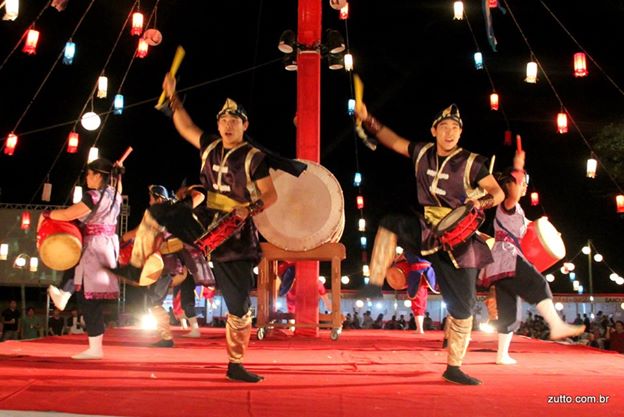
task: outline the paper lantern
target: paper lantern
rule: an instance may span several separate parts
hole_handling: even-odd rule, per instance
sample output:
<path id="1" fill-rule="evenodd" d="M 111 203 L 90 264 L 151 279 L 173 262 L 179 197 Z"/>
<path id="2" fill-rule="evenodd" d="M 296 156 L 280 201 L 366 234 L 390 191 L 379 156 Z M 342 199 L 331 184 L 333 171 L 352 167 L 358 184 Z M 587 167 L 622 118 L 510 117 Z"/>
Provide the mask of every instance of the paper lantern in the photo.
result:
<path id="1" fill-rule="evenodd" d="M 348 102 L 348 115 L 353 116 L 355 113 L 355 100 L 353 99 L 349 99 Z"/>
<path id="2" fill-rule="evenodd" d="M 366 221 L 364 218 L 360 218 L 358 221 L 358 231 L 360 231 L 362 232 L 366 230 Z"/>
<path id="3" fill-rule="evenodd" d="M 116 94 L 114 98 L 114 104 L 113 113 L 116 115 L 120 115 L 123 113 L 124 103 L 124 96 L 121 94 Z"/>
<path id="4" fill-rule="evenodd" d="M 353 185 L 357 187 L 358 187 L 361 185 L 362 179 L 362 174 L 358 172 L 357 171 L 354 175 Z"/>
<path id="5" fill-rule="evenodd" d="M 455 1 L 453 5 L 454 13 L 454 20 L 463 20 L 464 10 L 464 6 L 462 1 Z"/>
<path id="6" fill-rule="evenodd" d="M 360 237 L 360 244 L 362 249 L 366 249 L 367 247 L 367 238 L 365 236 L 361 236 L 363 237 Z"/>
<path id="7" fill-rule="evenodd" d="M 342 20 L 344 20 L 348 19 L 349 15 L 349 4 L 347 3 L 340 9 L 339 14 L 339 18 Z"/>
<path id="8" fill-rule="evenodd" d="M 81 186 L 75 186 L 73 191 L 73 195 L 72 202 L 75 204 L 81 201 L 83 196 L 83 191 Z"/>
<path id="9" fill-rule="evenodd" d="M 589 158 L 587 161 L 586 170 L 586 174 L 587 178 L 595 178 L 596 174 L 597 166 L 597 160 L 593 158 Z"/>
<path id="10" fill-rule="evenodd" d="M 73 62 L 75 55 L 76 45 L 73 41 L 68 41 L 65 46 L 63 56 L 63 61 L 62 59 L 63 64 L 67 65 L 71 65 Z"/>
<path id="11" fill-rule="evenodd" d="M 488 7 L 491 8 L 497 8 L 498 6 L 498 0 L 488 0 Z"/>
<path id="12" fill-rule="evenodd" d="M 365 264 L 362 268 L 362 272 L 364 277 L 369 277 L 370 275 L 370 270 L 369 265 Z"/>
<path id="13" fill-rule="evenodd" d="M 77 151 L 79 144 L 79 135 L 77 132 L 73 131 L 69 133 L 68 138 L 67 148 L 67 152 L 72 154 L 77 152 Z"/>
<path id="14" fill-rule="evenodd" d="M 538 67 L 536 62 L 530 62 L 528 63 L 527 64 L 526 71 L 526 75 L 525 82 L 530 83 L 536 83 L 537 79 L 537 71 Z"/>
<path id="15" fill-rule="evenodd" d="M 537 192 L 533 192 L 530 194 L 531 204 L 533 206 L 537 206 L 539 203 L 539 195 Z"/>
<path id="16" fill-rule="evenodd" d="M 133 35 L 139 36 L 141 35 L 143 31 L 143 27 L 144 17 L 142 13 L 140 12 L 135 12 L 132 16 L 132 24 L 130 33 Z"/>
<path id="17" fill-rule="evenodd" d="M 363 209 L 364 207 L 364 200 L 363 196 L 359 195 L 356 199 L 357 208 L 359 209 Z"/>
<path id="18" fill-rule="evenodd" d="M 624 213 L 624 195 L 620 195 L 622 194 L 616 196 L 616 203 L 617 213 Z"/>
<path id="19" fill-rule="evenodd" d="M 512 132 L 509 130 L 505 130 L 504 135 L 504 145 L 509 146 L 513 145 L 512 144 Z"/>
<path id="20" fill-rule="evenodd" d="M 159 45 L 162 41 L 162 34 L 159 30 L 155 29 L 151 28 L 153 29 L 147 29 L 144 34 L 143 37 L 149 46 L 155 46 Z"/>
<path id="21" fill-rule="evenodd" d="M 140 38 L 138 44 L 138 45 L 135 56 L 138 58 L 143 58 L 147 56 L 149 46 L 145 38 Z"/>
<path id="22" fill-rule="evenodd" d="M 483 57 L 481 52 L 477 52 L 475 53 L 474 54 L 474 59 L 475 67 L 478 71 L 479 70 L 483 69 Z"/>
<path id="23" fill-rule="evenodd" d="M 5 15 L 3 16 L 3 20 L 6 20 L 13 21 L 18 17 L 19 13 L 19 0 L 7 0 L 5 3 Z"/>
<path id="24" fill-rule="evenodd" d="M 31 220 L 31 216 L 30 212 L 26 211 L 25 211 L 21 213 L 21 218 L 20 229 L 23 230 L 27 230 L 30 228 Z"/>
<path id="25" fill-rule="evenodd" d="M 557 129 L 558 133 L 563 134 L 568 132 L 568 125 L 567 114 L 562 112 L 559 112 L 557 116 Z"/>
<path id="26" fill-rule="evenodd" d="M 26 34 L 26 40 L 23 47 L 22 51 L 27 54 L 31 55 L 35 54 L 38 42 L 39 36 L 39 31 L 33 29 L 29 29 Z"/>
<path id="27" fill-rule="evenodd" d="M 106 98 L 107 96 L 108 84 L 108 78 L 105 76 L 99 76 L 98 78 L 97 97 L 100 98 Z"/>
<path id="28" fill-rule="evenodd" d="M 87 112 L 82 116 L 81 121 L 81 125 L 87 130 L 91 131 L 95 130 L 100 127 L 101 121 L 100 116 L 93 112 Z"/>
<path id="29" fill-rule="evenodd" d="M 13 133 L 11 133 L 7 136 L 4 149 L 4 153 L 9 156 L 13 155 L 18 141 L 18 136 Z"/>
<path id="30" fill-rule="evenodd" d="M 3 243 L 1 244 L 0 245 L 0 260 L 7 260 L 8 256 L 9 247 L 7 243 Z"/>
<path id="31" fill-rule="evenodd" d="M 31 257 L 29 263 L 29 271 L 31 272 L 35 272 L 39 269 L 38 268 L 39 261 L 37 257 Z"/>
<path id="32" fill-rule="evenodd" d="M 492 93 L 490 96 L 490 108 L 495 111 L 499 109 L 499 95 L 496 93 Z"/>
<path id="33" fill-rule="evenodd" d="M 347 3 L 347 0 L 329 0 L 330 7 L 335 10 L 339 10 L 343 8 Z"/>
<path id="34" fill-rule="evenodd" d="M 51 201 L 52 184 L 48 182 L 46 182 L 45 184 L 44 182 L 42 193 L 41 200 L 47 202 Z"/>
<path id="35" fill-rule="evenodd" d="M 344 55 L 344 67 L 346 71 L 352 71 L 353 69 L 353 58 L 352 54 L 348 53 Z"/>
<path id="36" fill-rule="evenodd" d="M 574 54 L 574 73 L 575 77 L 583 77 L 588 75 L 586 60 L 586 56 L 584 52 L 579 52 Z"/>
<path id="37" fill-rule="evenodd" d="M 87 163 L 89 163 L 99 158 L 99 149 L 96 147 L 91 147 L 89 150 L 88 156 Z"/>

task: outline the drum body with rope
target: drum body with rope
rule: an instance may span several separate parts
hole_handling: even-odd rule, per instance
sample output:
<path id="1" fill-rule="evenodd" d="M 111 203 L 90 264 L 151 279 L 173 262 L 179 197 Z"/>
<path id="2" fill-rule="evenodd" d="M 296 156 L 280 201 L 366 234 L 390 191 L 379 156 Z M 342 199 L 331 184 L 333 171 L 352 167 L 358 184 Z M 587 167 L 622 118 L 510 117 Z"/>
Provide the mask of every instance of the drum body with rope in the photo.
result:
<path id="1" fill-rule="evenodd" d="M 51 269 L 59 271 L 64 271 L 73 267 L 79 262 L 82 251 L 82 235 L 79 229 L 74 223 L 65 221 L 54 220 L 44 217 L 37 232 L 37 247 L 41 261 Z"/>
<path id="2" fill-rule="evenodd" d="M 386 275 L 386 280 L 390 286 L 394 289 L 398 291 L 406 289 L 408 285 L 407 278 L 411 270 L 409 263 L 405 260 L 402 260 L 395 263 L 387 270 Z"/>
<path id="3" fill-rule="evenodd" d="M 446 250 L 451 250 L 463 243 L 476 233 L 478 229 L 485 219 L 483 211 L 478 209 L 471 205 L 464 205 L 456 208 L 446 215 L 434 228 L 433 233 L 438 239 L 442 247 Z"/>
<path id="4" fill-rule="evenodd" d="M 528 261 L 534 265 L 536 269 L 542 272 L 554 265 L 557 262 L 565 257 L 566 253 L 565 245 L 560 234 L 545 216 L 529 223 L 527 230 L 521 242 L 521 247 L 524 254 Z"/>
<path id="5" fill-rule="evenodd" d="M 339 183 L 329 170 L 314 162 L 304 160 L 308 167 L 299 177 L 295 177 L 282 171 L 276 170 L 271 170 L 271 175 L 278 197 L 277 202 L 253 218 L 258 229 L 267 241 L 282 249 L 290 251 L 305 251 L 313 249 L 330 242 L 338 242 L 341 238 L 345 222 L 343 193 Z"/>

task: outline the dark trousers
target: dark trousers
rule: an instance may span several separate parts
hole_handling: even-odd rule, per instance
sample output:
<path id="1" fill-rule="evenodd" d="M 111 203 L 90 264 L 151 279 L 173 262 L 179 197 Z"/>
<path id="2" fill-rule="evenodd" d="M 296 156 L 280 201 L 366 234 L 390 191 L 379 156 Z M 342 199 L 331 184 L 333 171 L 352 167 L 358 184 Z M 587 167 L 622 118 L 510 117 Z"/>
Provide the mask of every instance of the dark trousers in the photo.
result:
<path id="1" fill-rule="evenodd" d="M 146 288 L 146 302 L 148 307 L 161 306 L 167 294 L 173 277 L 169 274 L 164 274 L 154 283 Z"/>
<path id="2" fill-rule="evenodd" d="M 253 272 L 254 262 L 250 261 L 241 261 L 217 262 L 213 261 L 213 270 L 218 288 L 222 294 L 229 312 L 239 318 L 244 316 L 248 311 L 251 304 L 249 294 L 255 283 L 255 278 Z"/>
<path id="3" fill-rule="evenodd" d="M 175 300 L 179 293 L 181 309 L 183 309 L 184 313 L 187 318 L 191 318 L 196 316 L 195 305 L 195 282 L 193 276 L 190 274 L 188 274 L 184 281 L 173 289 L 173 296 Z"/>
<path id="4" fill-rule="evenodd" d="M 515 276 L 498 281 L 494 284 L 496 289 L 496 303 L 498 318 L 495 322 L 498 333 L 507 333 L 512 332 L 518 329 L 521 319 L 521 305 L 520 298 L 531 304 L 536 304 L 545 299 L 552 298 L 552 293 L 548 284 L 543 275 L 532 266 L 518 256 L 517 260 Z"/>
<path id="5" fill-rule="evenodd" d="M 105 323 L 103 313 L 104 300 L 96 299 L 85 299 L 83 289 L 81 289 L 77 294 L 78 300 L 78 304 L 80 311 L 83 315 L 85 321 L 87 333 L 89 337 L 95 337 L 103 334 L 105 330 Z"/>

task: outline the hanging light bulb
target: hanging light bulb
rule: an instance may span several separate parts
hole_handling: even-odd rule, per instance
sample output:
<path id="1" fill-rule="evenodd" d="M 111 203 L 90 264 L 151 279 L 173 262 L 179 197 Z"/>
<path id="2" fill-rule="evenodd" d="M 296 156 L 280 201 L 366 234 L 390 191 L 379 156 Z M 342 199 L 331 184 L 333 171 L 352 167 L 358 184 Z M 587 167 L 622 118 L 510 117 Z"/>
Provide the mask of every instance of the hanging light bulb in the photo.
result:
<path id="1" fill-rule="evenodd" d="M 74 188 L 72 202 L 75 204 L 81 201 L 82 201 L 83 193 L 82 187 L 77 185 Z"/>
<path id="2" fill-rule="evenodd" d="M 37 257 L 31 257 L 29 263 L 29 271 L 31 272 L 35 272 L 39 269 L 38 268 L 39 261 Z"/>
<path id="3" fill-rule="evenodd" d="M 31 215 L 29 211 L 23 211 L 21 215 L 21 220 L 20 229 L 23 230 L 27 230 L 30 228 L 31 220 Z"/>
<path id="4" fill-rule="evenodd" d="M 67 148 L 67 152 L 71 154 L 76 153 L 79 145 L 79 135 L 77 132 L 73 131 L 69 133 L 68 138 Z"/>
<path id="5" fill-rule="evenodd" d="M 568 271 L 574 271 L 575 269 L 575 264 L 571 262 L 566 262 L 565 261 L 564 266 Z"/>
<path id="6" fill-rule="evenodd" d="M 3 243 L 1 244 L 0 245 L 0 260 L 7 260 L 8 256 L 9 247 L 7 243 Z"/>
<path id="7" fill-rule="evenodd" d="M 340 9 L 339 14 L 339 18 L 342 20 L 344 20 L 348 19 L 349 15 L 349 4 L 347 3 Z"/>
<path id="8" fill-rule="evenodd" d="M 584 77 L 588 75 L 588 72 L 586 62 L 586 58 L 585 53 L 581 52 L 579 52 L 574 54 L 574 73 L 575 77 Z"/>
<path id="9" fill-rule="evenodd" d="M 137 11 L 137 12 L 133 13 L 132 18 L 132 24 L 130 32 L 132 36 L 133 35 L 139 36 L 141 35 L 143 31 L 143 27 L 144 17 L 142 13 Z"/>
<path id="10" fill-rule="evenodd" d="M 366 249 L 367 247 L 367 238 L 365 236 L 361 236 L 360 239 L 361 250 L 362 249 Z"/>
<path id="11" fill-rule="evenodd" d="M 4 153 L 7 155 L 12 156 L 14 153 L 18 140 L 18 136 L 16 135 L 12 132 L 7 136 L 4 149 Z"/>
<path id="12" fill-rule="evenodd" d="M 23 47 L 22 51 L 27 54 L 31 55 L 35 54 L 38 42 L 39 36 L 39 31 L 32 29 L 28 29 L 26 36 L 26 40 Z"/>
<path id="13" fill-rule="evenodd" d="M 462 1 L 455 1 L 453 5 L 454 13 L 454 20 L 463 20 L 464 10 L 464 6 Z"/>
<path id="14" fill-rule="evenodd" d="M 360 218 L 358 221 L 358 231 L 364 232 L 366 229 L 366 221 L 364 218 Z"/>
<path id="15" fill-rule="evenodd" d="M 567 114 L 563 112 L 559 112 L 557 116 L 557 129 L 558 133 L 563 134 L 568 132 L 568 125 Z"/>
<path id="16" fill-rule="evenodd" d="M 62 63 L 66 65 L 71 65 L 73 62 L 75 55 L 76 48 L 76 44 L 70 40 L 66 44 L 64 50 Z"/>
<path id="17" fill-rule="evenodd" d="M 324 276 L 319 276 L 319 281 L 323 284 L 327 283 L 326 282 L 326 277 Z"/>
<path id="18" fill-rule="evenodd" d="M 620 195 L 622 194 L 616 196 L 616 205 L 617 213 L 624 213 L 624 195 Z"/>
<path id="19" fill-rule="evenodd" d="M 361 185 L 362 181 L 362 174 L 358 172 L 357 171 L 354 175 L 353 185 L 356 187 L 358 187 Z"/>
<path id="20" fill-rule="evenodd" d="M 341 283 L 345 285 L 349 284 L 350 280 L 348 276 L 342 276 L 341 279 Z"/>
<path id="21" fill-rule="evenodd" d="M 481 52 L 477 52 L 475 53 L 474 54 L 474 59 L 475 67 L 478 71 L 479 70 L 483 69 L 483 57 Z"/>
<path id="22" fill-rule="evenodd" d="M 537 71 L 538 67 L 536 62 L 530 61 L 532 62 L 527 63 L 526 70 L 526 75 L 525 82 L 530 83 L 536 83 L 537 79 Z"/>
<path id="23" fill-rule="evenodd" d="M 123 113 L 124 103 L 124 96 L 121 94 L 116 94 L 114 98 L 114 104 L 113 113 L 116 115 L 120 115 Z"/>
<path id="24" fill-rule="evenodd" d="M 597 166 L 597 160 L 592 157 L 587 160 L 586 173 L 587 178 L 595 178 L 596 174 Z"/>
<path id="25" fill-rule="evenodd" d="M 533 192 L 530 194 L 531 204 L 533 206 L 537 206 L 539 203 L 539 195 L 537 192 Z"/>
<path id="26" fill-rule="evenodd" d="M 499 96 L 497 93 L 493 92 L 490 96 L 490 104 L 491 110 L 493 110 L 495 111 L 499 109 Z"/>
<path id="27" fill-rule="evenodd" d="M 352 71 L 353 69 L 353 58 L 352 54 L 348 53 L 346 53 L 343 58 L 344 60 L 344 67 L 346 71 Z"/>
<path id="28" fill-rule="evenodd" d="M 148 52 L 149 46 L 145 38 L 140 38 L 138 44 L 138 45 L 135 56 L 138 58 L 142 58 L 141 59 L 146 57 Z"/>
<path id="29" fill-rule="evenodd" d="M 599 254 L 601 253 L 596 253 L 593 258 L 595 262 L 599 263 L 603 261 L 603 255 Z"/>
<path id="30" fill-rule="evenodd" d="M 108 79 L 107 77 L 102 75 L 98 79 L 97 97 L 100 98 L 106 98 L 107 96 L 108 84 Z"/>
<path id="31" fill-rule="evenodd" d="M 92 112 L 87 112 L 82 116 L 81 121 L 81 125 L 87 130 L 92 131 L 98 129 L 101 123 L 101 120 L 99 116 L 95 113 L 91 111 Z"/>
<path id="32" fill-rule="evenodd" d="M 404 252 L 404 250 L 401 246 L 397 246 L 395 250 L 396 254 L 399 255 L 403 254 Z"/>
<path id="33" fill-rule="evenodd" d="M 583 246 L 581 250 L 583 254 L 588 255 L 591 253 L 591 248 L 588 246 Z"/>
<path id="34" fill-rule="evenodd" d="M 89 163 L 99 158 L 99 149 L 96 147 L 91 147 L 89 150 L 88 156 L 87 163 Z"/>
<path id="35" fill-rule="evenodd" d="M 47 202 L 51 201 L 52 184 L 48 182 L 46 182 L 45 184 L 44 182 L 42 193 L 41 200 Z"/>
<path id="36" fill-rule="evenodd" d="M 355 113 L 355 99 L 349 99 L 347 109 L 348 107 L 348 114 L 349 116 L 353 116 Z"/>
<path id="37" fill-rule="evenodd" d="M 363 196 L 359 195 L 358 195 L 356 199 L 356 204 L 358 209 L 363 209 L 364 207 L 364 200 Z"/>
<path id="38" fill-rule="evenodd" d="M 548 282 L 554 282 L 555 278 L 556 277 L 552 274 L 547 274 L 545 277 Z"/>
<path id="39" fill-rule="evenodd" d="M 4 15 L 2 20 L 6 20 L 13 21 L 18 17 L 19 13 L 19 0 L 7 0 L 5 3 L 5 15 Z"/>
<path id="40" fill-rule="evenodd" d="M 19 254 L 16 258 L 14 262 L 13 267 L 17 269 L 21 269 L 25 268 L 27 255 L 23 254 Z"/>

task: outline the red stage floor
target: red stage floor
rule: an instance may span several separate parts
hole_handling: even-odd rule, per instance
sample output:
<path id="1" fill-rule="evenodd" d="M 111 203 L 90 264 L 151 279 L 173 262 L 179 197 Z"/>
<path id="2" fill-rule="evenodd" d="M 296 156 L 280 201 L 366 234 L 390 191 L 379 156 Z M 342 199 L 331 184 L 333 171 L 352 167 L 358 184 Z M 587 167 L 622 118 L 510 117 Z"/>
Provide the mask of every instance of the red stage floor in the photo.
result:
<path id="1" fill-rule="evenodd" d="M 333 343 L 324 331 L 319 339 L 303 339 L 277 334 L 262 341 L 253 340 L 245 363 L 250 369 L 267 377 L 261 384 L 234 383 L 225 380 L 226 360 L 223 329 L 202 329 L 202 339 L 176 338 L 176 348 L 170 349 L 145 347 L 154 338 L 137 329 L 113 329 L 104 336 L 105 360 L 76 362 L 67 357 L 84 349 L 87 336 L 63 336 L 23 342 L 11 341 L 0 343 L 0 416 L 28 415 L 7 410 L 53 411 L 66 413 L 126 416 L 361 416 L 505 416 L 624 416 L 624 355 L 581 347 L 516 337 L 510 351 L 520 364 L 512 366 L 495 365 L 495 335 L 475 332 L 463 370 L 483 380 L 484 384 L 476 387 L 457 386 L 444 381 L 441 376 L 445 366 L 446 352 L 440 349 L 442 335 L 439 331 L 416 336 L 413 332 L 384 330 L 343 332 L 339 340 Z"/>

